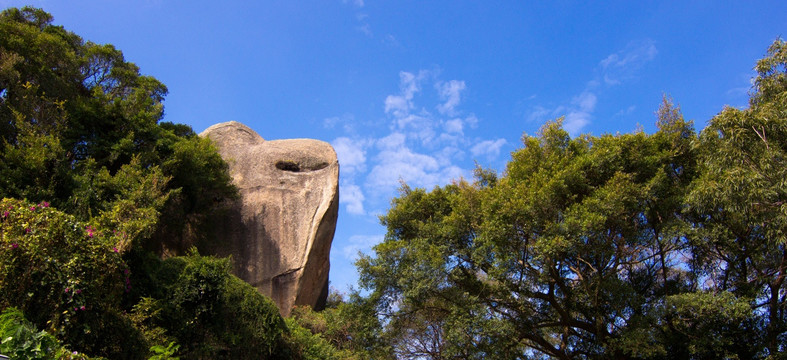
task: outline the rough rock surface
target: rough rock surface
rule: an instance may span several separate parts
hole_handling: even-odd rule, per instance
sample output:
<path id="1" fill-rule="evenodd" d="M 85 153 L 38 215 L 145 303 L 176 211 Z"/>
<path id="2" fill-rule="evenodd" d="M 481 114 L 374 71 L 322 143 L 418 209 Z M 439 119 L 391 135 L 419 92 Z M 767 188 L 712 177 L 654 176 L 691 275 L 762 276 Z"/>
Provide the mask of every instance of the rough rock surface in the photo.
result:
<path id="1" fill-rule="evenodd" d="M 336 153 L 330 144 L 318 140 L 300 139 L 266 141 L 247 126 L 234 121 L 211 126 L 199 135 L 211 139 L 229 166 L 230 174 L 240 193 L 240 198 L 222 218 L 214 219 L 215 238 L 220 239 L 207 250 L 218 256 L 232 255 L 235 274 L 275 301 L 283 316 L 287 316 L 294 305 L 308 305 L 318 309 L 324 307 L 328 289 L 329 253 L 335 229 L 338 210 L 338 181 L 339 167 Z"/>

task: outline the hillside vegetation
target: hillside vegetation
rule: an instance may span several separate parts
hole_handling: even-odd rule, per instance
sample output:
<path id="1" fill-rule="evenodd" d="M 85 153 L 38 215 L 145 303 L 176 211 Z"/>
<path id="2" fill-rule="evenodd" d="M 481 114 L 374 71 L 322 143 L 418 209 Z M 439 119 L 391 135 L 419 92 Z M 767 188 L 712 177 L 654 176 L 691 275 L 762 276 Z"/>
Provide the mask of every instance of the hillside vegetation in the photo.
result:
<path id="1" fill-rule="evenodd" d="M 310 351 L 325 357 L 339 351 L 328 343 L 318 352 L 312 350 L 318 340 L 291 321 L 292 334 L 273 302 L 230 273 L 230 260 L 200 256 L 192 246 L 200 240 L 204 220 L 237 196 L 225 163 L 208 140 L 200 138 L 186 125 L 162 122 L 165 86 L 153 77 L 141 75 L 138 68 L 111 45 L 94 44 L 52 23 L 52 16 L 37 8 L 5 9 L 0 15 L 0 199 L 0 353 L 24 359 L 105 357 L 111 359 L 216 359 L 303 358 Z M 161 260 L 157 255 L 164 251 L 176 256 Z"/>
<path id="2" fill-rule="evenodd" d="M 545 124 L 536 136 L 525 135 L 503 173 L 477 168 L 475 178 L 428 190 L 404 186 L 381 222 L 389 229 L 385 240 L 357 262 L 362 293 L 331 294 L 325 311 L 297 308 L 283 320 L 272 301 L 230 273 L 231 260 L 200 255 L 194 246 L 203 241 L 203 221 L 238 196 L 223 161 L 209 141 L 198 137 L 189 126 L 162 122 L 165 85 L 141 72 L 111 45 L 94 44 L 56 25 L 43 9 L 5 9 L 0 16 L 0 350 L 19 359 L 558 359 L 787 359 L 787 125 L 787 43 L 777 39 L 757 65 L 748 109 L 725 108 L 698 132 L 667 96 L 656 115 L 658 132 L 570 137 L 559 119 Z"/>

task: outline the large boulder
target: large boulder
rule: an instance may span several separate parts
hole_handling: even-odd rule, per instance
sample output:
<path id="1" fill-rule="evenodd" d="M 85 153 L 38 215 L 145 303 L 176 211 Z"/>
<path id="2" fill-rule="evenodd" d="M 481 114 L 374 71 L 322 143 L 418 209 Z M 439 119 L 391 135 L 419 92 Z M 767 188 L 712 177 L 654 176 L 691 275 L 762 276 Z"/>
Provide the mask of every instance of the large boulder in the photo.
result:
<path id="1" fill-rule="evenodd" d="M 338 209 L 338 182 L 339 166 L 335 150 L 326 142 L 308 139 L 300 139 L 267 141 L 247 126 L 234 121 L 211 126 L 199 135 L 211 139 L 224 159 L 228 162 L 230 174 L 240 193 L 240 197 L 225 215 L 213 220 L 212 236 L 215 240 L 203 250 L 218 256 L 232 255 L 235 274 L 275 301 L 283 316 L 287 316 L 295 305 L 307 305 L 317 309 L 324 307 L 328 290 L 329 254 L 336 224 Z"/>

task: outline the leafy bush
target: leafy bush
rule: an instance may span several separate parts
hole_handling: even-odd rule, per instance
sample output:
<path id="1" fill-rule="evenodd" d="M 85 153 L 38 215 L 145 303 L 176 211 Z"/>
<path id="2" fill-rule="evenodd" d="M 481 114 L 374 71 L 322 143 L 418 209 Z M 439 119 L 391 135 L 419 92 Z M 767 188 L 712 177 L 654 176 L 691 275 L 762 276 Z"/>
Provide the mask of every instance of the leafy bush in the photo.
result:
<path id="1" fill-rule="evenodd" d="M 148 337 L 150 343 L 164 344 L 174 340 L 180 345 L 179 355 L 185 358 L 270 359 L 283 357 L 282 337 L 286 327 L 274 303 L 251 286 L 230 274 L 230 260 L 201 256 L 193 249 L 188 256 L 160 260 L 140 255 L 130 263 L 144 266 L 145 279 L 140 279 L 142 284 L 141 300 L 134 309 L 131 316 Z"/>
<path id="2" fill-rule="evenodd" d="M 58 344 L 55 338 L 44 331 L 39 331 L 28 321 L 24 317 L 21 311 L 15 308 L 7 308 L 0 316 L 0 353 L 13 357 L 15 359 L 49 359 L 53 357 L 55 352 L 58 348 Z"/>
<path id="3" fill-rule="evenodd" d="M 13 359 L 22 360 L 34 360 L 38 359 L 45 360 L 52 359 L 75 360 L 79 359 L 84 360 L 90 359 L 86 355 L 75 352 L 71 352 L 61 346 L 58 340 L 53 336 L 44 331 L 38 331 L 33 324 L 28 321 L 19 309 L 12 307 L 4 310 L 0 315 L 0 353 L 9 356 Z"/>
<path id="4" fill-rule="evenodd" d="M 124 319 L 118 312 L 121 297 L 130 287 L 129 272 L 116 245 L 122 241 L 122 235 L 78 221 L 73 217 L 50 207 L 46 202 L 35 204 L 21 200 L 3 199 L 0 203 L 0 289 L 0 308 L 15 306 L 28 315 L 35 326 L 46 330 L 76 349 L 90 353 L 108 356 L 122 352 L 134 352 L 134 345 L 142 346 L 131 323 Z M 123 347 L 116 346 L 113 351 L 105 340 L 113 337 L 122 340 Z"/>
<path id="5" fill-rule="evenodd" d="M 327 308 L 321 311 L 315 311 L 307 306 L 296 307 L 286 321 L 289 330 L 286 336 L 286 341 L 294 359 L 385 359 L 391 357 L 390 347 L 385 344 L 381 324 L 375 314 L 373 305 L 365 301 L 356 292 L 351 295 L 349 301 L 345 301 L 341 294 L 333 292 L 329 296 L 329 302 Z"/>

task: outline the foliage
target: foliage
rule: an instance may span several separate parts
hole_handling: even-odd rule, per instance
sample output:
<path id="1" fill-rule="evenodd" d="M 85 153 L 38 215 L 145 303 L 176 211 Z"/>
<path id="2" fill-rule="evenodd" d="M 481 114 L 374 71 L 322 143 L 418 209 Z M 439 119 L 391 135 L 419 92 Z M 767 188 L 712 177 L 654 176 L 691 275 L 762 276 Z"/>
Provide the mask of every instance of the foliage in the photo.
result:
<path id="1" fill-rule="evenodd" d="M 683 276 L 681 270 L 670 265 L 683 243 L 673 230 L 678 227 L 679 196 L 687 184 L 693 161 L 685 152 L 692 133 L 690 125 L 679 118 L 655 135 L 636 134 L 570 139 L 558 122 L 547 124 L 538 137 L 524 137 L 525 147 L 514 154 L 506 175 L 495 182 L 479 181 L 474 186 L 463 181 L 427 192 L 405 187 L 382 222 L 390 228 L 385 242 L 375 248 L 377 258 L 364 257 L 358 262 L 363 284 L 373 291 L 392 331 L 408 339 L 399 351 L 402 358 L 482 357 L 509 358 L 525 355 L 526 349 L 558 358 L 583 357 L 626 353 L 617 340 L 639 330 L 657 327 L 661 317 L 648 308 L 649 298 L 681 290 L 674 283 Z"/>
<path id="2" fill-rule="evenodd" d="M 32 360 L 39 359 L 43 360 L 56 359 L 88 359 L 90 358 L 77 352 L 71 352 L 61 346 L 58 340 L 51 335 L 44 331 L 38 331 L 33 324 L 28 321 L 19 309 L 11 307 L 6 309 L 0 313 L 0 353 L 9 356 L 13 359 L 27 360 L 28 359 Z"/>
<path id="3" fill-rule="evenodd" d="M 325 310 L 317 312 L 306 306 L 302 306 L 294 308 L 289 318 L 285 319 L 289 330 L 287 337 L 287 341 L 295 359 L 384 359 L 389 358 L 390 351 L 382 340 L 383 334 L 379 321 L 374 317 L 374 308 L 357 294 L 353 293 L 347 302 L 340 293 L 331 292 L 329 296 L 331 300 Z"/>
<path id="4" fill-rule="evenodd" d="M 113 46 L 92 43 L 52 23 L 52 16 L 38 8 L 7 9 L 0 13 L 0 195 L 5 198 L 0 206 L 3 215 L 0 231 L 0 309 L 16 305 L 37 326 L 76 350 L 115 359 L 173 355 L 175 350 L 198 358 L 214 355 L 244 358 L 252 352 L 271 355 L 277 348 L 284 325 L 273 304 L 228 272 L 228 260 L 213 260 L 195 256 L 162 261 L 144 249 L 173 254 L 210 239 L 201 238 L 205 220 L 238 195 L 227 172 L 227 166 L 209 140 L 200 138 L 186 125 L 161 122 L 166 87 L 153 77 L 145 76 Z M 201 352 L 197 345 L 203 339 L 208 350 Z"/>
<path id="5" fill-rule="evenodd" d="M 787 179 L 787 83 L 784 76 L 787 69 L 787 43 L 779 39 L 769 48 L 767 57 L 759 61 L 756 68 L 758 72 L 749 107 L 742 110 L 728 107 L 712 119 L 697 141 L 696 147 L 700 156 L 701 174 L 695 181 L 686 202 L 690 207 L 687 212 L 694 225 L 690 235 L 694 257 L 693 269 L 711 288 L 729 292 L 750 301 L 757 317 L 756 326 L 752 331 L 765 334 L 764 343 L 767 353 L 774 356 L 786 350 L 785 281 L 787 274 Z"/>
<path id="6" fill-rule="evenodd" d="M 187 358 L 220 358 L 243 359 L 274 358 L 282 350 L 282 336 L 286 328 L 275 304 L 252 287 L 229 273 L 229 260 L 200 256 L 193 250 L 188 256 L 145 262 L 148 266 L 145 272 L 150 275 L 149 282 L 140 293 L 144 297 L 135 307 L 132 316 L 138 327 L 142 328 L 149 341 L 162 347 L 174 341 L 179 346 L 178 355 Z"/>
<path id="7" fill-rule="evenodd" d="M 52 17 L 43 10 L 27 7 L 3 10 L 0 17 L 0 125 L 0 196 L 27 199 L 34 202 L 47 201 L 85 221 L 98 217 L 100 224 L 112 227 L 127 234 L 129 242 L 120 248 L 123 252 L 132 244 L 144 245 L 158 251 L 170 250 L 178 252 L 198 242 L 197 235 L 205 219 L 225 201 L 238 195 L 231 184 L 226 165 L 208 140 L 199 138 L 188 126 L 163 122 L 163 101 L 167 88 L 153 77 L 141 75 L 137 66 L 125 60 L 122 53 L 111 45 L 94 44 L 52 23 Z M 160 222 L 162 211 L 168 215 Z"/>
<path id="8" fill-rule="evenodd" d="M 174 342 L 170 342 L 167 347 L 165 347 L 158 345 L 151 347 L 151 351 L 155 353 L 156 355 L 150 357 L 148 360 L 179 360 L 179 357 L 172 356 L 178 351 L 180 346 Z"/>
<path id="9" fill-rule="evenodd" d="M 397 358 L 651 358 L 779 358 L 787 347 L 785 303 L 787 204 L 787 132 L 787 44 L 778 39 L 758 65 L 749 109 L 726 108 L 698 135 L 666 96 L 657 114 L 659 131 L 651 135 L 643 133 L 569 137 L 559 120 L 546 124 L 537 136 L 523 136 L 523 148 L 514 152 L 503 176 L 478 168 L 474 184 L 463 180 L 429 191 L 404 187 L 381 222 L 389 228 L 384 242 L 375 247 L 375 256 L 362 256 L 358 262 L 362 283 L 385 326 L 385 336 Z"/>
<path id="10" fill-rule="evenodd" d="M 373 256 L 362 256 L 357 263 L 365 296 L 353 292 L 348 301 L 334 294 L 329 308 L 319 312 L 297 307 L 289 319 L 282 319 L 273 302 L 230 273 L 230 260 L 201 256 L 195 251 L 161 260 L 156 254 L 174 255 L 207 243 L 206 221 L 237 195 L 224 162 L 208 140 L 198 137 L 189 126 L 162 122 L 165 86 L 130 62 L 112 45 L 93 44 L 55 24 L 45 11 L 28 7 L 0 12 L 0 242 L 0 350 L 21 358 L 88 358 L 65 348 L 114 359 L 232 358 L 303 359 L 447 359 L 611 358 L 624 359 L 784 358 L 787 351 L 787 236 L 787 43 L 778 39 L 758 63 L 748 109 L 724 108 L 699 135 L 667 96 L 656 113 L 658 132 L 570 137 L 559 119 L 544 125 L 536 136 L 525 135 L 503 174 L 478 167 L 474 182 L 462 180 L 428 191 L 404 186 L 382 221 L 389 231 Z"/>
<path id="11" fill-rule="evenodd" d="M 127 324 L 117 319 L 116 310 L 120 298 L 126 289 L 128 271 L 116 246 L 123 241 L 118 234 L 78 221 L 73 217 L 52 208 L 45 202 L 37 204 L 11 199 L 3 199 L 0 203 L 0 248 L 0 308 L 15 306 L 25 313 L 36 326 L 51 332 L 75 349 L 90 352 L 95 350 L 88 339 L 97 336 L 97 332 L 107 338 L 106 330 L 135 332 Z M 132 337 L 126 336 L 125 341 L 126 349 L 133 349 Z"/>
<path id="12" fill-rule="evenodd" d="M 8 308 L 0 314 L 0 353 L 9 355 L 16 359 L 48 359 L 53 357 L 58 345 L 57 341 L 55 338 L 44 331 L 37 331 L 34 326 L 25 319 L 23 314 L 17 308 Z"/>

